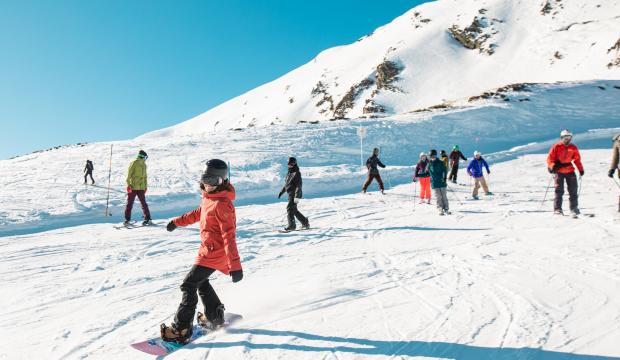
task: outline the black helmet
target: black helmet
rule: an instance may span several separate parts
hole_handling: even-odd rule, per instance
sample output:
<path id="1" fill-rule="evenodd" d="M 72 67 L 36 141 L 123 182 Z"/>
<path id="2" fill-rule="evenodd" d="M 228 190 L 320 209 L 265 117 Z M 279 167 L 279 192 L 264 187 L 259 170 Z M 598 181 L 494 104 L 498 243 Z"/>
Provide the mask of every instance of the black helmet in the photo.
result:
<path id="1" fill-rule="evenodd" d="M 217 159 L 212 159 L 206 162 L 205 169 L 201 177 L 201 183 L 213 186 L 219 185 L 223 183 L 228 180 L 228 168 L 227 164 L 223 160 Z"/>
<path id="2" fill-rule="evenodd" d="M 137 157 L 140 158 L 144 158 L 144 159 L 148 158 L 148 157 L 147 153 L 143 150 L 140 150 Z"/>
<path id="3" fill-rule="evenodd" d="M 436 157 L 437 155 L 437 150 L 433 149 L 431 149 L 430 152 L 429 156 L 432 157 Z"/>
<path id="4" fill-rule="evenodd" d="M 373 155 L 379 155 L 380 150 L 378 149 L 380 148 L 374 148 L 373 151 Z"/>
<path id="5" fill-rule="evenodd" d="M 289 165 L 297 164 L 297 161 L 295 157 L 289 157 L 288 162 Z"/>

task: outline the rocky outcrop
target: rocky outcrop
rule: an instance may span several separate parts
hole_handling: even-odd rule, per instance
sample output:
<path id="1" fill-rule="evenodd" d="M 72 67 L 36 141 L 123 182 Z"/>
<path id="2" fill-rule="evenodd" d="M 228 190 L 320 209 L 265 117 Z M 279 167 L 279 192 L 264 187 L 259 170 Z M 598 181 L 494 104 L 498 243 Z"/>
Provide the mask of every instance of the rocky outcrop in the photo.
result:
<path id="1" fill-rule="evenodd" d="M 336 119 L 340 119 L 345 118 L 346 112 L 350 109 L 354 107 L 356 100 L 361 93 L 363 91 L 369 88 L 376 83 L 373 78 L 367 78 L 358 83 L 353 85 L 345 95 L 336 106 L 334 110 L 334 115 Z"/>
<path id="2" fill-rule="evenodd" d="M 365 105 L 363 109 L 363 114 L 372 114 L 385 113 L 386 110 L 384 106 L 380 104 L 378 104 L 372 99 L 366 99 L 366 101 Z"/>
<path id="3" fill-rule="evenodd" d="M 546 0 L 540 12 L 543 16 L 550 14 L 555 15 L 558 13 L 559 9 L 563 9 L 563 5 L 561 4 L 562 0 Z"/>
<path id="4" fill-rule="evenodd" d="M 320 100 L 314 105 L 319 108 L 320 108 L 319 113 L 332 112 L 334 109 L 334 104 L 332 96 L 327 92 L 327 88 L 320 80 L 312 90 L 311 94 L 313 98 L 317 98 Z"/>
<path id="5" fill-rule="evenodd" d="M 495 51 L 496 44 L 492 43 L 490 40 L 492 36 L 497 33 L 491 26 L 498 20 L 475 16 L 470 25 L 462 29 L 457 25 L 453 25 L 448 31 L 454 39 L 467 49 L 476 50 L 483 54 L 492 55 Z"/>
<path id="6" fill-rule="evenodd" d="M 402 90 L 394 85 L 393 83 L 398 80 L 398 74 L 404 69 L 401 65 L 395 62 L 386 60 L 378 65 L 376 69 L 376 84 L 378 90 L 386 90 L 398 92 L 402 92 Z"/>
<path id="7" fill-rule="evenodd" d="M 620 37 L 615 44 L 611 47 L 608 49 L 607 54 L 611 53 L 615 51 L 616 57 L 616 58 L 611 60 L 606 66 L 610 69 L 614 67 L 620 67 Z"/>
<path id="8" fill-rule="evenodd" d="M 529 87 L 534 84 L 528 83 L 517 83 L 515 84 L 511 84 L 492 90 L 485 92 L 480 95 L 472 96 L 468 99 L 468 102 L 472 102 L 480 100 L 495 99 L 500 99 L 505 101 L 509 101 L 509 98 L 507 94 L 511 93 L 526 92 L 530 92 Z M 523 101 L 529 101 L 528 99 Z"/>

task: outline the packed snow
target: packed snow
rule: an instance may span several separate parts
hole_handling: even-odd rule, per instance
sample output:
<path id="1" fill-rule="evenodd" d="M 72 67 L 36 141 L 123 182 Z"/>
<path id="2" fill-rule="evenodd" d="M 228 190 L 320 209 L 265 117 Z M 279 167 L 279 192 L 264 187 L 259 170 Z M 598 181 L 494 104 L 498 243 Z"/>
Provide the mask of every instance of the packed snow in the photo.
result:
<path id="1" fill-rule="evenodd" d="M 585 173 L 580 200 L 582 211 L 597 217 L 576 219 L 551 215 L 551 190 L 546 202 L 542 202 L 550 176 L 545 169 L 545 155 L 528 155 L 500 164 L 491 163 L 490 188 L 496 195 L 472 202 L 469 181 L 461 170 L 461 185 L 452 185 L 449 195 L 453 215 L 439 217 L 433 205 L 414 204 L 412 183 L 393 187 L 382 197 L 373 184 L 370 195 L 355 194 L 304 200 L 299 207 L 310 218 L 312 230 L 282 234 L 275 230 L 284 225 L 285 203 L 239 206 L 238 211 L 238 244 L 246 277 L 235 285 L 227 275 L 215 275 L 214 286 L 229 311 L 242 314 L 245 319 L 225 332 L 202 338 L 169 356 L 173 359 L 353 359 L 357 358 L 500 359 L 620 359 L 620 243 L 620 218 L 616 212 L 618 188 L 605 176 L 609 150 L 584 150 Z M 157 335 L 159 323 L 170 320 L 180 300 L 179 286 L 197 251 L 200 236 L 195 226 L 168 233 L 160 220 L 157 227 L 118 230 L 107 224 L 83 225 L 34 234 L 0 238 L 0 271 L 5 291 L 0 301 L 3 345 L 0 358 L 20 359 L 39 358 L 150 358 L 128 345 Z"/>
<path id="2" fill-rule="evenodd" d="M 2 278 L 0 359 L 150 358 L 128 345 L 159 335 L 159 323 L 170 322 L 180 300 L 179 285 L 192 264 L 200 241 L 197 227 L 165 231 L 166 221 L 198 206 L 198 180 L 206 160 L 219 157 L 228 162 L 237 192 L 237 238 L 245 279 L 237 285 L 220 273 L 212 281 L 227 310 L 245 318 L 225 331 L 203 337 L 168 356 L 172 359 L 354 359 L 363 358 L 620 360 L 620 214 L 616 211 L 620 184 L 608 178 L 610 137 L 620 132 L 620 1 L 500 0 L 442 0 L 417 7 L 353 44 L 326 50 L 304 66 L 187 121 L 128 140 L 64 146 L 0 161 L 0 274 Z M 438 216 L 434 205 L 416 203 L 411 176 L 420 151 L 450 149 L 458 143 L 468 158 L 478 149 L 491 165 L 490 188 L 494 195 L 471 200 L 471 181 L 461 169 L 458 184 L 449 186 L 451 216 Z M 582 151 L 586 174 L 580 183 L 581 219 L 552 215 L 553 188 L 545 164 L 545 153 L 567 127 Z M 141 148 L 148 153 L 148 199 L 156 226 L 117 229 L 125 203 L 125 178 L 128 164 Z M 310 218 L 310 231 L 278 233 L 285 224 L 285 202 L 277 200 L 289 156 L 297 156 L 305 180 L 300 210 Z M 388 189 L 383 197 L 372 184 L 368 196 L 359 193 L 366 172 L 360 164 L 376 146 L 381 149 L 381 160 L 389 166 L 381 172 Z M 96 185 L 84 185 L 82 170 L 87 159 L 94 160 Z M 108 190 L 111 216 L 104 216 Z M 362 128 L 366 134 L 361 144 L 357 132 Z M 135 204 L 133 216 L 137 221 L 140 205 Z"/>

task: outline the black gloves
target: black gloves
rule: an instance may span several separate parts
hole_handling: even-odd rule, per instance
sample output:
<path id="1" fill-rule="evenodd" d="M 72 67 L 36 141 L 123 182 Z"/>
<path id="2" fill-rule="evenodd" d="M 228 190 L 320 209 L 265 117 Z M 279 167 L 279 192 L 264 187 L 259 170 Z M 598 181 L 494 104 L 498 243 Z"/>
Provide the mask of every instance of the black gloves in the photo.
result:
<path id="1" fill-rule="evenodd" d="M 243 277 L 243 271 L 241 270 L 238 270 L 230 272 L 230 274 L 232 278 L 233 283 L 235 283 L 241 281 Z"/>
<path id="2" fill-rule="evenodd" d="M 610 178 L 614 178 L 613 177 L 615 171 L 615 168 L 611 169 L 610 169 L 608 173 L 608 175 Z"/>
<path id="3" fill-rule="evenodd" d="M 177 228 L 176 224 L 172 221 L 170 221 L 167 225 L 166 227 L 167 231 L 171 232 L 172 231 L 176 229 Z"/>
<path id="4" fill-rule="evenodd" d="M 586 171 L 581 170 L 583 171 L 579 171 L 580 176 L 584 176 L 585 172 Z"/>
<path id="5" fill-rule="evenodd" d="M 551 174 L 554 174 L 556 172 L 555 167 L 555 166 L 551 168 L 548 168 L 548 172 Z"/>
<path id="6" fill-rule="evenodd" d="M 281 198 L 281 197 L 284 193 L 284 191 L 281 191 L 278 195 L 278 199 Z"/>

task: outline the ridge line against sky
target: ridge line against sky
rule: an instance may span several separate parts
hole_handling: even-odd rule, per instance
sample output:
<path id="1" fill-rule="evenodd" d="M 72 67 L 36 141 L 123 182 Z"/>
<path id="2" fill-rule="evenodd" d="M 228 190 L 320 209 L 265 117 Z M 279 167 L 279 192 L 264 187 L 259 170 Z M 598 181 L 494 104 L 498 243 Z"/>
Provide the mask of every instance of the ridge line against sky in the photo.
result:
<path id="1" fill-rule="evenodd" d="M 180 123 L 247 91 L 277 78 L 309 61 L 322 51 L 330 47 L 348 44 L 384 25 L 426 0 L 360 1 L 344 0 L 338 1 L 289 2 L 280 0 L 211 2 L 201 1 L 174 2 L 160 1 L 92 1 L 65 0 L 56 2 L 40 1 L 3 1 L 0 5 L 0 87 L 1 159 L 65 144 L 129 139 L 147 132 Z"/>

